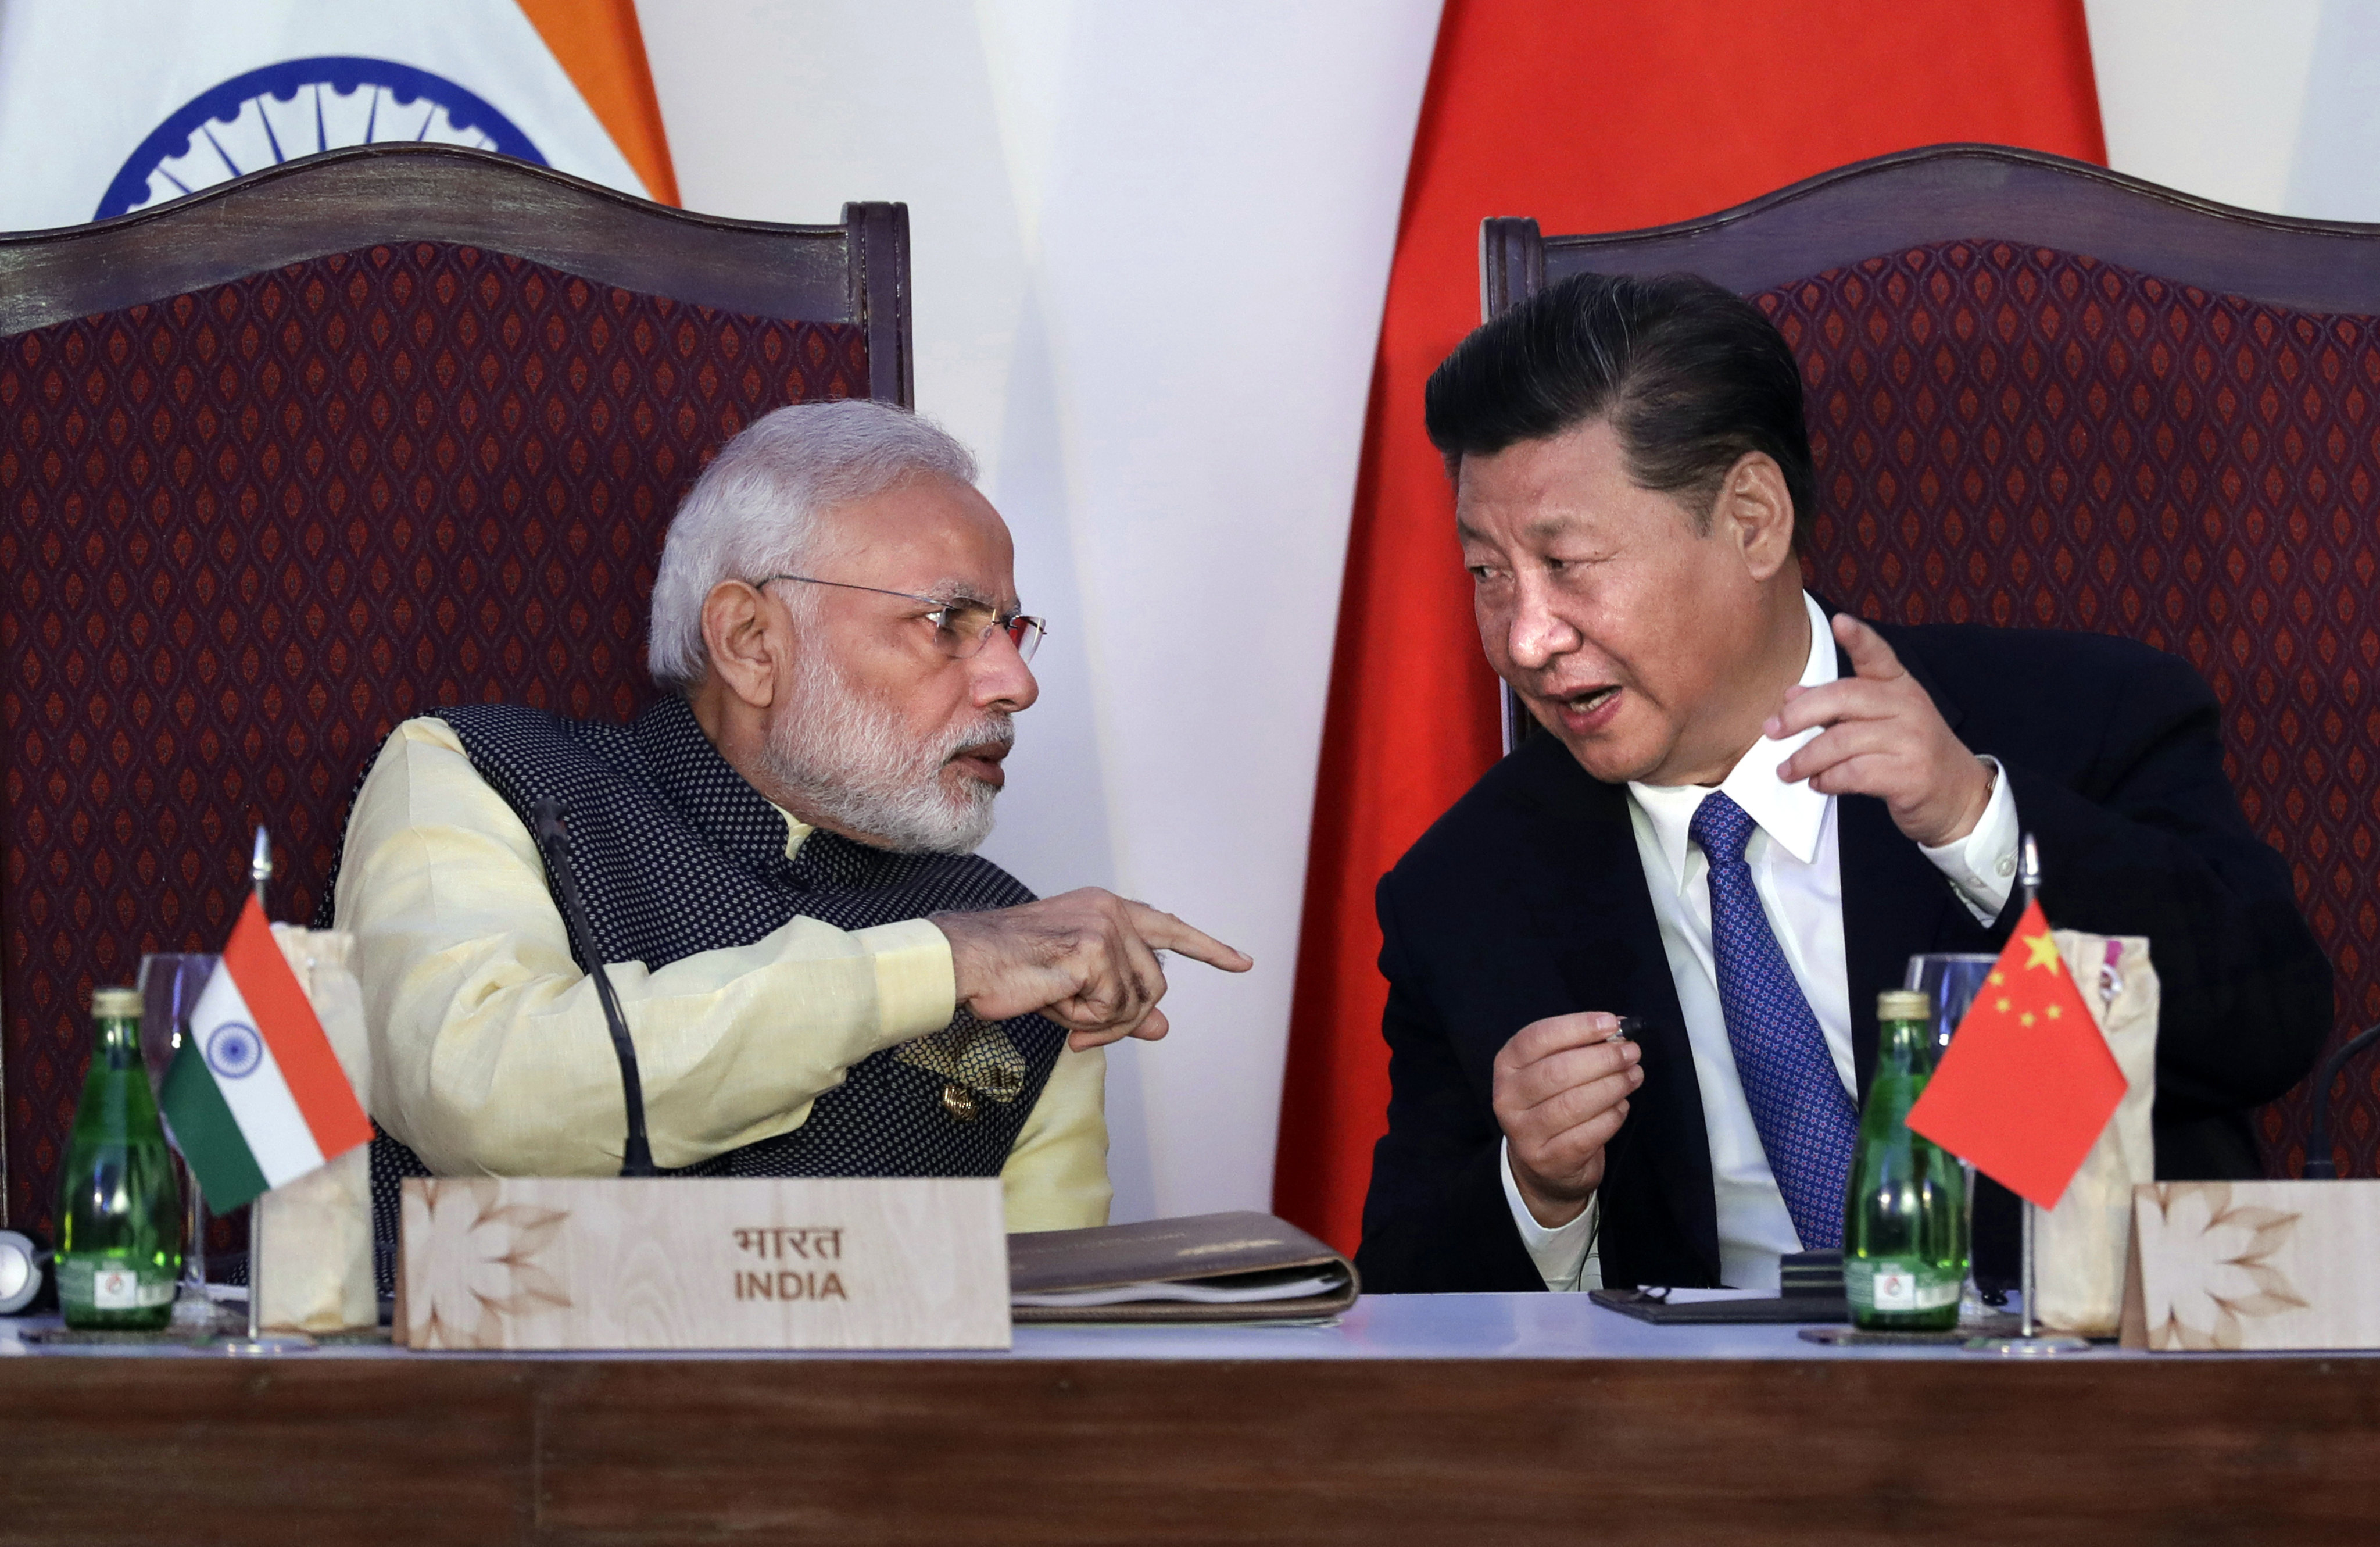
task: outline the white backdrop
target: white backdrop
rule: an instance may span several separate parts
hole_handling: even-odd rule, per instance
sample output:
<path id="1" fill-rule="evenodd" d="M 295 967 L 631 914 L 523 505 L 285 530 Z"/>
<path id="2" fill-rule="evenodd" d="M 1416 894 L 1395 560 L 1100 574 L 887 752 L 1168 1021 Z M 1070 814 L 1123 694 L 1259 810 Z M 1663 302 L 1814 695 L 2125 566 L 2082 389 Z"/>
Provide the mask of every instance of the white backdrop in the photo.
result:
<path id="1" fill-rule="evenodd" d="M 2086 0 L 2085 9 L 2110 164 L 2119 170 L 2210 199 L 2261 211 L 2325 219 L 2380 222 L 2380 5 L 2371 0 Z"/>
<path id="2" fill-rule="evenodd" d="M 845 199 L 898 199 L 911 206 L 919 405 L 979 452 L 989 493 L 1017 533 L 1022 594 L 1054 627 L 1036 664 L 1044 696 L 1024 718 L 990 855 L 1042 893 L 1103 884 L 1172 909 L 1255 955 L 1256 971 L 1234 979 L 1186 963 L 1172 972 L 1172 1037 L 1114 1055 L 1108 1085 L 1119 1219 L 1268 1204 L 1309 820 L 1354 478 L 1405 165 L 1436 31 L 1437 0 L 1031 0 L 761 3 L 639 0 L 639 15 L 685 203 L 695 210 L 781 221 L 832 221 Z"/>

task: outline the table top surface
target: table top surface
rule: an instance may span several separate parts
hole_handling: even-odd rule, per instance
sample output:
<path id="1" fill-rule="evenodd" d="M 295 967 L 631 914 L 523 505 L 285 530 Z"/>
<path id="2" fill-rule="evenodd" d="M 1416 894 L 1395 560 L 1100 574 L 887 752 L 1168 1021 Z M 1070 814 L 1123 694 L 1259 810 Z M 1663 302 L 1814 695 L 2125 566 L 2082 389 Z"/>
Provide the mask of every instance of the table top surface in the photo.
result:
<path id="1" fill-rule="evenodd" d="M 741 1350 L 574 1353 L 422 1353 L 374 1345 L 332 1345 L 280 1357 L 302 1359 L 524 1359 L 852 1358 L 977 1360 L 1358 1360 L 1411 1359 L 1619 1360 L 1952 1360 L 1996 1363 L 2000 1356 L 1968 1351 L 1955 1345 L 1834 1346 L 1805 1341 L 1793 1325 L 1653 1325 L 1605 1309 L 1581 1294 L 1366 1296 L 1338 1323 L 1317 1326 L 1233 1326 L 1019 1325 L 1009 1351 L 783 1352 Z M 0 1357 L 217 1358 L 216 1351 L 180 1345 L 69 1345 L 29 1341 L 22 1334 L 58 1324 L 55 1318 L 0 1319 Z M 2098 1346 L 2058 1356 L 2060 1361 L 2238 1359 L 2306 1358 L 2302 1355 L 2140 1353 Z M 2380 1352 L 2321 1353 L 2323 1358 L 2380 1358 Z"/>

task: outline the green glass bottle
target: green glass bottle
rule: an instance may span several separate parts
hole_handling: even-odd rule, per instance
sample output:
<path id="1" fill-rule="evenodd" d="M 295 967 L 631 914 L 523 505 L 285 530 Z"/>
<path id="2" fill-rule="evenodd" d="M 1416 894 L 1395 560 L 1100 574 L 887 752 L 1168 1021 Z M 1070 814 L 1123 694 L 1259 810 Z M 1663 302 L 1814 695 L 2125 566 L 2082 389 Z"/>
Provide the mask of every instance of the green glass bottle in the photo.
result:
<path id="1" fill-rule="evenodd" d="M 140 995 L 130 988 L 100 988 L 92 995 L 96 1039 L 63 1172 L 56 1271 L 61 1309 L 68 1327 L 121 1330 L 158 1329 L 168 1322 L 180 1266 L 181 1203 L 176 1178 L 140 1044 Z"/>
<path id="2" fill-rule="evenodd" d="M 1946 1331 L 1956 1326 L 1968 1255 L 1962 1168 L 1948 1151 L 1907 1128 L 1907 1116 L 1930 1078 L 1934 1059 L 1930 1001 L 1925 993 L 1895 990 L 1879 995 L 1879 1056 L 1864 1110 L 1847 1193 L 1844 1237 L 1844 1276 L 1854 1325 L 1867 1330 Z"/>

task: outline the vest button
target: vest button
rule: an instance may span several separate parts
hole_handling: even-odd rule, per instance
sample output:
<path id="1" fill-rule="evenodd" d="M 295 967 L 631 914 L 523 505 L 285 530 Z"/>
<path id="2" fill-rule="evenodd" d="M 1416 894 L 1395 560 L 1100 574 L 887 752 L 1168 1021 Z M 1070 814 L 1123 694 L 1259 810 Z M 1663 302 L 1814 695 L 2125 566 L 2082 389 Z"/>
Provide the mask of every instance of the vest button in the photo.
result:
<path id="1" fill-rule="evenodd" d="M 962 1122 L 973 1122 L 978 1115 L 978 1104 L 972 1093 L 954 1083 L 946 1084 L 942 1095 L 942 1103 L 946 1111 L 955 1119 Z"/>

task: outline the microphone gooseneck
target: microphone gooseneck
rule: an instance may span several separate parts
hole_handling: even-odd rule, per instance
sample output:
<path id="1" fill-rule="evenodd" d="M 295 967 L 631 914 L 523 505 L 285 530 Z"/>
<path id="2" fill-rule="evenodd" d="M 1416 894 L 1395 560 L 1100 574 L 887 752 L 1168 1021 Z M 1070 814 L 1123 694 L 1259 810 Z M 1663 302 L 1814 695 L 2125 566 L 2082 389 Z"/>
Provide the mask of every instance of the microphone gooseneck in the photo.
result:
<path id="1" fill-rule="evenodd" d="M 2349 1041 L 2322 1064 L 2314 1085 L 2302 1179 L 2337 1179 L 2330 1139 L 2331 1090 L 2345 1065 L 2380 1040 L 2380 1024 L 2374 1025 Z"/>
<path id="2" fill-rule="evenodd" d="M 622 1176 L 649 1176 L 658 1175 L 650 1156 L 637 1054 L 601 956 L 597 952 L 572 868 L 566 816 L 559 802 L 545 797 L 533 804 L 536 835 L 575 950 L 595 981 L 622 1078 L 626 1122 Z"/>

